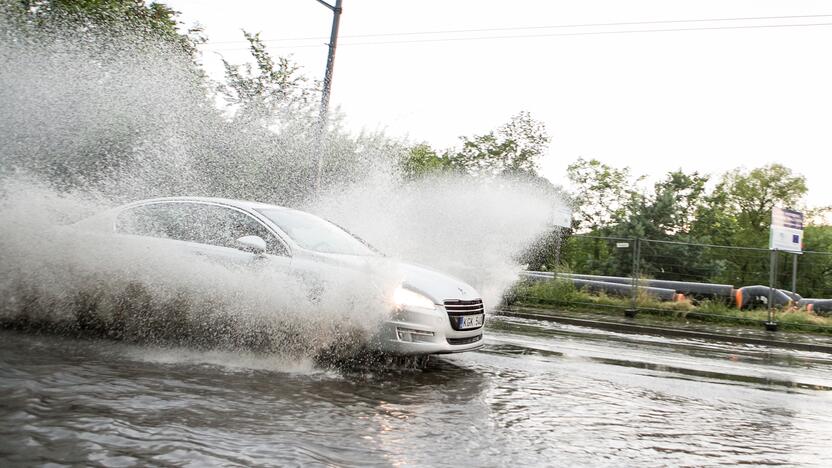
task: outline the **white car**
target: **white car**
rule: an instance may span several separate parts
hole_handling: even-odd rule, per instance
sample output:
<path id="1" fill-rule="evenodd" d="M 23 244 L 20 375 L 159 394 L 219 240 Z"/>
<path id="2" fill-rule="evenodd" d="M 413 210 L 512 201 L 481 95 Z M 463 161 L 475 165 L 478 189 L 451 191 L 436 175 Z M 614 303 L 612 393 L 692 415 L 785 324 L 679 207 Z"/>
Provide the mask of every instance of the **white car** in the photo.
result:
<path id="1" fill-rule="evenodd" d="M 124 205 L 81 222 L 79 226 L 100 231 L 168 239 L 172 242 L 186 243 L 189 249 L 211 256 L 219 255 L 226 259 L 246 264 L 256 260 L 259 268 L 264 262 L 271 267 L 302 276 L 329 275 L 341 268 L 354 274 L 367 268 L 367 257 L 375 257 L 388 265 L 392 262 L 366 243 L 333 223 L 306 212 L 262 203 L 226 199 L 193 197 L 177 197 L 144 200 Z M 404 279 L 398 287 L 388 292 L 391 302 L 390 315 L 372 341 L 384 352 L 403 355 L 422 355 L 461 352 L 479 348 L 483 343 L 484 307 L 479 293 L 469 285 L 457 279 L 427 268 L 394 261 L 394 267 L 403 274 Z"/>

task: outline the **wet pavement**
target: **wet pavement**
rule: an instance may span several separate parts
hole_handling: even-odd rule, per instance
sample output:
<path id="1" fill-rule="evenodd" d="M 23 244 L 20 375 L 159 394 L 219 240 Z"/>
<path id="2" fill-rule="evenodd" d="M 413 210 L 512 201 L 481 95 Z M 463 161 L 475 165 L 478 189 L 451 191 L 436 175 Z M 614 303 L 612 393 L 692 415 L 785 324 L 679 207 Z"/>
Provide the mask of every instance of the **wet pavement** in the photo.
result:
<path id="1" fill-rule="evenodd" d="M 624 334 L 550 322 L 492 316 L 483 350 L 434 359 L 426 369 L 321 370 L 306 362 L 286 362 L 277 356 L 169 349 L 0 331 L 0 458 L 5 466 L 40 464 L 122 466 L 276 465 L 397 466 L 713 465 L 730 463 L 829 466 L 832 462 L 832 355 L 703 340 Z"/>
<path id="2" fill-rule="evenodd" d="M 705 322 L 697 320 L 688 320 L 684 315 L 670 316 L 659 316 L 643 311 L 638 312 L 635 317 L 629 317 L 621 310 L 576 311 L 547 307 L 518 306 L 501 307 L 496 313 L 500 315 L 528 318 L 534 320 L 549 320 L 566 324 L 631 333 L 650 334 L 695 338 L 699 337 L 717 341 L 758 344 L 832 354 L 832 334 L 827 327 L 816 327 L 815 332 L 778 329 L 774 331 L 766 330 L 763 323 L 732 324 L 728 322 Z"/>

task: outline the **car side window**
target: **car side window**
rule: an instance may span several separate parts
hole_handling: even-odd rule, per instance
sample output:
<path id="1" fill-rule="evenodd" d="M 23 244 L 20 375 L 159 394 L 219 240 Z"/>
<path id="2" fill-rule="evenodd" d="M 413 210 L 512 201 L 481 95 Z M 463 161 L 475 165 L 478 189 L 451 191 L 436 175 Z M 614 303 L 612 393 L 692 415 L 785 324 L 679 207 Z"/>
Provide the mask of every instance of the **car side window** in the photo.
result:
<path id="1" fill-rule="evenodd" d="M 134 235 L 182 240 L 180 233 L 184 230 L 184 222 L 173 204 L 151 204 L 128 209 L 120 213 L 116 219 L 115 232 Z"/>
<path id="2" fill-rule="evenodd" d="M 266 252 L 277 255 L 288 255 L 283 244 L 264 225 L 248 214 L 229 208 L 213 205 L 194 205 L 196 213 L 194 223 L 199 229 L 202 239 L 202 243 L 233 248 L 238 248 L 237 239 L 246 236 L 260 236 L 266 243 L 267 247 Z"/>
<path id="3" fill-rule="evenodd" d="M 276 255 L 289 256 L 286 248 L 275 235 L 256 219 L 242 212 L 229 208 L 215 205 L 178 202 L 180 203 L 160 203 L 141 206 L 127 210 L 119 215 L 116 222 L 116 231 L 122 233 L 172 239 L 238 249 L 236 240 L 245 236 L 259 236 L 266 242 L 267 248 L 265 252 Z"/>

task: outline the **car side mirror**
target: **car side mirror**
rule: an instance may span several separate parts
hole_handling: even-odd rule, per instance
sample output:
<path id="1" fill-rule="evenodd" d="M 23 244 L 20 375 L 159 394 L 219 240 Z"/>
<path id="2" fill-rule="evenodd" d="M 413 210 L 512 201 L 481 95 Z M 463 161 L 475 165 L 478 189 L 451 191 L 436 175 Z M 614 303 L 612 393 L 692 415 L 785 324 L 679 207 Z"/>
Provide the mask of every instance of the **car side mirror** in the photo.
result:
<path id="1" fill-rule="evenodd" d="M 263 255 L 268 247 L 265 240 L 258 236 L 254 235 L 249 235 L 237 239 L 236 243 L 239 249 L 258 255 Z"/>

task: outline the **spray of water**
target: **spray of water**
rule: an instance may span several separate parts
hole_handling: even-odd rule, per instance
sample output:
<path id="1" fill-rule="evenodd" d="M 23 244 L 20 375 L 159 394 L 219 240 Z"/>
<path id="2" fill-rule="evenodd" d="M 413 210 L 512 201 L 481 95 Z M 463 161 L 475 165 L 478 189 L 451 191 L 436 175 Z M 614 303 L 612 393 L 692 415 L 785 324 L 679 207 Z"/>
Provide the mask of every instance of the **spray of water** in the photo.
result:
<path id="1" fill-rule="evenodd" d="M 310 209 L 340 224 L 348 226 L 372 244 L 393 256 L 432 267 L 462 279 L 479 289 L 487 310 L 499 305 L 504 291 L 517 280 L 517 274 L 522 267 L 517 260 L 518 254 L 551 229 L 551 210 L 558 197 L 524 181 L 465 178 L 446 176 L 407 182 L 395 181 L 387 178 L 363 185 L 346 188 L 317 201 Z"/>
<path id="2" fill-rule="evenodd" d="M 189 254 L 166 241 L 96 233 L 54 224 L 54 216 L 78 207 L 78 203 L 34 186 L 16 184 L 17 194 L 7 195 L 0 211 L 5 221 L 0 246 L 4 259 L 0 268 L 0 319 L 19 327 L 71 334 L 103 336 L 134 342 L 180 345 L 201 348 L 241 349 L 274 352 L 299 357 L 314 356 L 334 346 L 360 345 L 369 338 L 390 307 L 383 299 L 392 286 L 379 278 L 369 282 L 365 275 L 343 273 L 328 279 L 326 289 L 271 268 L 237 267 Z"/>
<path id="3" fill-rule="evenodd" d="M 335 221 L 391 255 L 454 274 L 480 289 L 488 306 L 495 306 L 503 290 L 515 280 L 518 254 L 546 231 L 555 196 L 523 181 L 442 177 L 405 182 L 397 174 L 403 144 L 377 134 L 353 136 L 331 127 L 322 146 L 313 144 L 313 124 L 306 113 L 279 116 L 281 125 L 263 126 L 245 119 L 230 119 L 215 107 L 203 79 L 186 55 L 134 34 L 70 34 L 59 29 L 45 34 L 0 20 L 0 140 L 0 218 L 0 318 L 27 327 L 70 333 L 91 333 L 136 342 L 173 343 L 191 347 L 265 350 L 293 356 L 311 356 L 333 348 L 352 352 L 368 340 L 391 306 L 384 300 L 400 278 L 384 272 L 370 282 L 362 275 L 332 277 L 323 293 L 302 280 L 277 271 L 231 268 L 191 257 L 164 243 L 82 232 L 65 225 L 128 200 L 167 195 L 203 195 L 256 200 L 303 208 Z M 323 192 L 316 191 L 314 151 L 325 151 Z"/>

